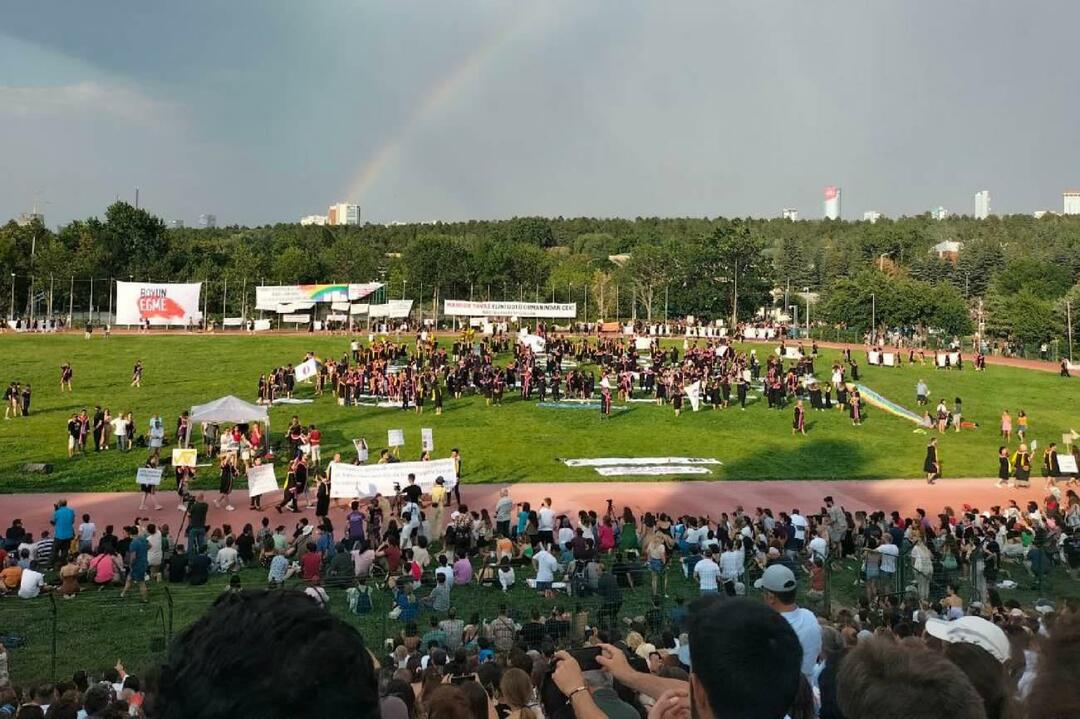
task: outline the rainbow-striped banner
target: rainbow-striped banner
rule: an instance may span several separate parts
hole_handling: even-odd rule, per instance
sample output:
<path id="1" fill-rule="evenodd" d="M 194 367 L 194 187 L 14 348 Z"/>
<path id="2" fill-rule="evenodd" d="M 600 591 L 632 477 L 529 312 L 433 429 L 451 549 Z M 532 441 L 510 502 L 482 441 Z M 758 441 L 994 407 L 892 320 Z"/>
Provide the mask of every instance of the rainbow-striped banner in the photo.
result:
<path id="1" fill-rule="evenodd" d="M 256 287 L 256 310 L 275 311 L 279 306 L 305 303 L 346 302 L 362 299 L 372 294 L 384 285 L 381 283 L 365 283 L 361 284 L 321 284 L 262 286 Z"/>
<path id="2" fill-rule="evenodd" d="M 893 402 L 871 389 L 861 384 L 856 385 L 862 398 L 871 405 L 895 416 L 915 422 L 916 424 L 920 424 L 922 420 L 921 416 L 916 413 Z"/>

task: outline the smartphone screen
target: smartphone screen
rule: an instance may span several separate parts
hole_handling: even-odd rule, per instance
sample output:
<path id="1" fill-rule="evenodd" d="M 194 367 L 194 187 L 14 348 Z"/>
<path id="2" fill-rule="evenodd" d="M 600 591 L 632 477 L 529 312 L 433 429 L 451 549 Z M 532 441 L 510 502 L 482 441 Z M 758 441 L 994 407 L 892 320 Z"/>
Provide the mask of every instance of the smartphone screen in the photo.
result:
<path id="1" fill-rule="evenodd" d="M 597 670 L 602 668 L 596 659 L 602 652 L 601 647 L 589 647 L 570 651 L 570 653 L 579 664 L 582 671 L 590 671 Z"/>

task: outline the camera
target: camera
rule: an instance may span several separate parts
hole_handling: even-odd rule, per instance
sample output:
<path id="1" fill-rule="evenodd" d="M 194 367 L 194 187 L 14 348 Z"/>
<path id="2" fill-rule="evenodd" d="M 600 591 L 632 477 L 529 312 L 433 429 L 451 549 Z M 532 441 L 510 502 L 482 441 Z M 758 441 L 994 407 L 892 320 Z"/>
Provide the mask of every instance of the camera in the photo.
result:
<path id="1" fill-rule="evenodd" d="M 195 500 L 195 496 L 191 492 L 185 491 L 182 495 L 182 501 L 185 503 L 193 503 Z"/>

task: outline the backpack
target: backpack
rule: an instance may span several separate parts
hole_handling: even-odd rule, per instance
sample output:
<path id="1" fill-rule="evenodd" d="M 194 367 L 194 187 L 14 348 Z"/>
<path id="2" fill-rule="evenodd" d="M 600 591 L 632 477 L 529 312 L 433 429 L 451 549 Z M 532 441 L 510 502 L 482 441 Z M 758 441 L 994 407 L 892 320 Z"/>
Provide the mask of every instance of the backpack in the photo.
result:
<path id="1" fill-rule="evenodd" d="M 357 615 L 362 615 L 370 613 L 373 608 L 370 592 L 370 588 L 365 585 L 357 587 L 352 587 L 346 590 L 346 598 L 348 607 L 350 612 Z"/>

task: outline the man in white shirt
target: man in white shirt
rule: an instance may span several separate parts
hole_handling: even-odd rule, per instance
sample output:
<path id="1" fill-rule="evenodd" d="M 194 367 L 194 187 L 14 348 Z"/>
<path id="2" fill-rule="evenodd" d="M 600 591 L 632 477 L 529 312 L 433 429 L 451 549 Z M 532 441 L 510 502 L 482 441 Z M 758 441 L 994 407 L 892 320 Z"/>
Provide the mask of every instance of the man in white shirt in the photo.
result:
<path id="1" fill-rule="evenodd" d="M 694 577 L 699 581 L 699 589 L 701 593 L 713 593 L 718 591 L 717 579 L 720 575 L 720 567 L 712 558 L 712 550 L 705 550 L 704 555 L 701 560 L 696 563 L 694 567 Z"/>
<path id="2" fill-rule="evenodd" d="M 790 519 L 793 529 L 794 537 L 797 545 L 797 549 L 801 550 L 805 544 L 807 524 L 807 520 L 800 514 L 798 508 L 793 509 Z"/>
<path id="3" fill-rule="evenodd" d="M 743 573 L 744 569 L 744 555 L 742 551 L 735 550 L 732 543 L 728 542 L 725 547 L 725 551 L 721 554 L 719 563 L 721 576 L 726 586 L 730 583 L 734 593 L 739 594 L 739 580 Z"/>
<path id="4" fill-rule="evenodd" d="M 897 561 L 899 554 L 899 548 L 892 542 L 890 534 L 886 532 L 883 536 L 882 543 L 877 549 L 881 557 L 880 566 L 880 585 L 886 593 L 894 591 L 895 579 L 897 568 Z"/>
<path id="5" fill-rule="evenodd" d="M 234 546 L 234 540 L 231 536 L 226 538 L 226 546 L 219 549 L 216 560 L 217 568 L 219 572 L 224 573 L 235 571 L 239 569 L 239 563 L 238 552 Z"/>
<path id="6" fill-rule="evenodd" d="M 434 573 L 436 576 L 436 582 L 438 575 L 442 574 L 446 576 L 446 582 L 448 586 L 452 586 L 454 578 L 453 569 L 449 564 L 445 554 L 441 554 L 438 558 L 439 565 L 435 568 Z"/>
<path id="7" fill-rule="evenodd" d="M 32 599 L 38 597 L 43 591 L 47 591 L 48 588 L 44 581 L 44 574 L 31 569 L 24 569 L 21 576 L 20 588 L 18 592 L 19 597 L 25 599 Z"/>
<path id="8" fill-rule="evenodd" d="M 548 550 L 548 545 L 543 543 L 541 551 L 534 555 L 533 562 L 536 567 L 536 589 L 546 591 L 550 590 L 553 582 L 555 573 L 559 567 L 559 562 Z"/>
<path id="9" fill-rule="evenodd" d="M 829 550 L 829 542 L 825 537 L 820 534 L 809 541 L 808 547 L 811 559 L 815 558 L 819 558 L 823 561 L 828 558 Z"/>
<path id="10" fill-rule="evenodd" d="M 796 606 L 796 593 L 797 583 L 793 572 L 784 565 L 777 563 L 767 567 L 761 578 L 755 582 L 755 587 L 762 590 L 765 603 L 779 613 L 789 624 L 795 632 L 802 648 L 801 672 L 813 686 L 815 666 L 821 652 L 822 642 L 821 626 L 812 611 Z"/>
<path id="11" fill-rule="evenodd" d="M 554 542 L 554 526 L 555 514 L 551 507 L 552 502 L 551 498 L 545 498 L 540 509 L 537 511 L 538 525 L 538 538 L 540 542 L 549 545 Z"/>

